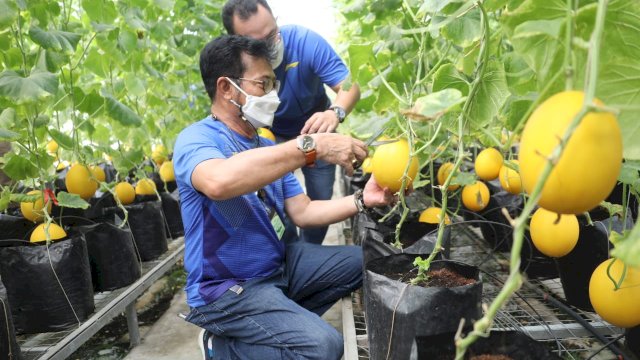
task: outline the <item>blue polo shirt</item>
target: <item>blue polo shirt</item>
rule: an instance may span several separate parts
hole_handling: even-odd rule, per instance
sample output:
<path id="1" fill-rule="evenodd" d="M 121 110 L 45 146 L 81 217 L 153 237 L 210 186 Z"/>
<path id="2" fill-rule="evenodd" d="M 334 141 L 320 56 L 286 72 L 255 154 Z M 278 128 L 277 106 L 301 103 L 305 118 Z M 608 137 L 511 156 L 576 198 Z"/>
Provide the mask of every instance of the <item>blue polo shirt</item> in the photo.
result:
<path id="1" fill-rule="evenodd" d="M 254 192 L 223 201 L 212 200 L 195 190 L 191 182 L 191 176 L 197 164 L 210 159 L 226 159 L 236 153 L 257 147 L 257 137 L 247 138 L 231 130 L 223 123 L 208 117 L 183 129 L 177 138 L 174 149 L 173 163 L 181 201 L 181 210 L 185 231 L 185 248 L 184 265 L 188 275 L 185 289 L 189 306 L 196 307 L 213 302 L 232 286 L 254 278 L 268 276 L 279 268 L 284 258 L 284 244 L 279 239 L 271 223 L 267 209 L 274 209 L 281 219 L 285 217 L 284 200 L 304 192 L 293 174 L 289 173 L 265 187 L 266 197 L 263 202 Z M 260 137 L 261 147 L 274 145 L 270 140 Z"/>
<path id="2" fill-rule="evenodd" d="M 343 62 L 326 40 L 316 33 L 303 27 L 295 25 L 285 25 L 280 28 L 281 36 L 284 46 L 284 55 L 282 63 L 274 71 L 281 84 L 279 95 L 281 103 L 276 113 L 272 130 L 276 135 L 289 138 L 299 135 L 305 123 L 314 112 L 324 111 L 330 106 L 330 102 L 325 91 L 324 84 L 330 87 L 336 86 L 348 77 L 349 71 Z"/>

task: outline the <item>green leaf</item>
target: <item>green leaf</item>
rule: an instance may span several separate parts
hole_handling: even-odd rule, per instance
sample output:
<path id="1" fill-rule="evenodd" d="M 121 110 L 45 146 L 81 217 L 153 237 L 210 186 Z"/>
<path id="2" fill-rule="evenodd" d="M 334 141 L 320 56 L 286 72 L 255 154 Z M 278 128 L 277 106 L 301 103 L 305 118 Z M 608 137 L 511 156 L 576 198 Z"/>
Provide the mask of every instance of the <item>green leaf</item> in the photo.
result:
<path id="1" fill-rule="evenodd" d="M 107 0 L 82 0 L 82 7 L 91 20 L 97 23 L 108 24 L 113 24 L 118 15 L 117 10 L 113 1 Z"/>
<path id="2" fill-rule="evenodd" d="M 16 20 L 18 16 L 18 9 L 14 0 L 0 0 L 0 31 L 12 25 Z"/>
<path id="3" fill-rule="evenodd" d="M 549 20 L 563 18 L 566 16 L 566 0 L 546 0 L 542 1 L 538 0 L 527 0 L 514 10 L 505 12 L 502 17 L 501 22 L 509 35 L 514 31 L 516 27 L 526 22 L 534 20 Z"/>
<path id="4" fill-rule="evenodd" d="M 129 76 L 126 76 L 124 80 L 125 84 L 125 88 L 126 88 L 128 93 L 134 96 L 140 97 L 145 95 L 146 91 L 144 82 L 138 77 L 133 74 Z"/>
<path id="5" fill-rule="evenodd" d="M 19 134 L 9 130 L 2 128 L 0 128 L 0 140 L 5 141 L 12 141 L 17 139 L 21 137 L 20 136 Z"/>
<path id="6" fill-rule="evenodd" d="M 134 111 L 111 96 L 105 96 L 106 106 L 108 115 L 119 122 L 123 125 L 128 126 L 139 126 L 142 124 L 142 120 Z"/>
<path id="7" fill-rule="evenodd" d="M 481 15 L 479 9 L 475 9 L 465 14 L 465 15 L 455 19 L 441 30 L 443 36 L 459 46 L 466 47 L 470 45 L 481 37 Z"/>
<path id="8" fill-rule="evenodd" d="M 51 128 L 48 131 L 51 136 L 58 144 L 58 145 L 67 150 L 73 150 L 74 146 L 75 143 L 71 137 L 55 129 Z"/>
<path id="9" fill-rule="evenodd" d="M 74 53 L 77 45 L 82 36 L 79 34 L 57 30 L 46 31 L 36 26 L 31 26 L 29 33 L 30 38 L 37 44 L 46 49 L 51 49 L 62 52 L 69 55 Z"/>
<path id="10" fill-rule="evenodd" d="M 76 109 L 91 115 L 97 115 L 101 113 L 103 108 L 104 108 L 105 102 L 104 98 L 95 91 L 91 91 L 89 94 L 85 94 L 81 88 L 75 87 L 73 93 Z"/>
<path id="11" fill-rule="evenodd" d="M 65 191 L 61 191 L 57 193 L 56 197 L 58 201 L 59 206 L 69 208 L 73 208 L 86 209 L 89 207 L 89 203 L 76 194 L 71 194 Z"/>
<path id="12" fill-rule="evenodd" d="M 597 91 L 597 96 L 606 104 L 610 106 L 623 105 L 640 107 L 640 63 L 631 59 L 621 59 L 603 64 L 598 78 Z M 623 139 L 624 153 L 625 158 L 631 160 L 640 160 L 640 122 L 637 118 L 638 110 L 623 110 L 618 117 L 618 121 L 620 126 Z"/>
<path id="13" fill-rule="evenodd" d="M 14 101 L 18 104 L 23 104 L 35 102 L 42 100 L 50 96 L 56 92 L 58 88 L 58 79 L 56 75 L 46 71 L 37 70 L 33 72 L 26 78 L 13 71 L 7 70 L 0 74 L 0 95 Z"/>
<path id="14" fill-rule="evenodd" d="M 562 19 L 555 20 L 542 20 L 525 22 L 516 28 L 514 35 L 511 39 L 515 50 L 536 73 L 538 82 L 538 88 L 542 89 L 546 85 L 548 81 L 562 66 L 564 50 L 564 39 L 561 38 L 561 32 L 563 24 Z"/>
<path id="15" fill-rule="evenodd" d="M 615 239 L 615 247 L 611 252 L 613 256 L 621 260 L 626 264 L 633 267 L 640 267 L 640 222 L 637 222 L 633 228 L 622 236 Z"/>
<path id="16" fill-rule="evenodd" d="M 508 85 L 512 92 L 518 95 L 524 95 L 528 93 L 536 91 L 536 79 L 535 74 L 531 67 L 526 63 L 522 57 L 515 53 L 511 52 L 504 55 L 501 59 L 504 64 L 506 80 Z"/>
<path id="17" fill-rule="evenodd" d="M 526 122 L 527 119 L 523 118 L 527 112 L 533 102 L 533 99 L 519 98 L 515 98 L 508 101 L 500 115 L 500 118 L 504 125 L 507 130 L 514 131 L 518 126 L 522 122 Z"/>
<path id="18" fill-rule="evenodd" d="M 89 52 L 83 64 L 85 68 L 101 78 L 107 78 L 107 75 L 109 67 L 110 59 L 103 53 L 94 48 L 89 51 Z"/>
<path id="19" fill-rule="evenodd" d="M 435 92 L 417 99 L 414 106 L 409 112 L 405 112 L 406 115 L 415 119 L 425 120 L 429 120 L 438 118 L 454 107 L 464 102 L 466 98 L 462 94 L 459 90 L 452 88 Z"/>
<path id="20" fill-rule="evenodd" d="M 479 88 L 471 103 L 469 114 L 469 119 L 471 126 L 477 129 L 483 127 L 492 121 L 504 104 L 509 96 L 509 91 L 506 80 L 504 71 L 503 64 L 495 60 L 491 60 L 487 65 L 482 79 L 480 79 Z"/>
<path id="21" fill-rule="evenodd" d="M 640 165 L 638 162 L 628 161 L 624 161 L 620 173 L 618 176 L 618 181 L 625 184 L 632 186 L 640 185 Z"/>
<path id="22" fill-rule="evenodd" d="M 9 189 L 8 188 L 4 188 L 0 194 L 0 212 L 1 212 L 7 209 L 11 201 L 11 193 Z"/>
<path id="23" fill-rule="evenodd" d="M 16 112 L 14 108 L 5 108 L 0 114 L 0 126 L 7 128 L 11 128 L 12 127 L 16 124 L 17 117 L 16 116 Z"/>
<path id="24" fill-rule="evenodd" d="M 451 88 L 459 90 L 464 96 L 468 95 L 469 89 L 469 84 L 466 79 L 465 76 L 458 71 L 453 64 L 445 64 L 440 67 L 436 72 L 433 77 L 433 91 L 437 92 L 442 90 Z"/>
<path id="25" fill-rule="evenodd" d="M 167 11 L 172 10 L 175 4 L 175 0 L 154 0 L 155 5 L 162 9 Z"/>
<path id="26" fill-rule="evenodd" d="M 30 178 L 35 178 L 39 176 L 39 170 L 30 159 L 24 157 L 16 154 L 12 154 L 7 157 L 9 158 L 2 169 L 7 176 L 16 181 L 29 179 Z"/>

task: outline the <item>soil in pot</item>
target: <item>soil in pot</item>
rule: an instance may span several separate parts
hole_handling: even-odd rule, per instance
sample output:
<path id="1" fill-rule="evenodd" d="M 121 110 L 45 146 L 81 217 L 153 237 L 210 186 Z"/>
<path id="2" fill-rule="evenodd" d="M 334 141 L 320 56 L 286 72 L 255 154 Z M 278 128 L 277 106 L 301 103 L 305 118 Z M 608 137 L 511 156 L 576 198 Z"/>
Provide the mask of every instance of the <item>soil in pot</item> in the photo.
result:
<path id="1" fill-rule="evenodd" d="M 481 303 L 482 285 L 477 268 L 449 261 L 434 261 L 431 266 L 432 271 L 446 269 L 473 280 L 471 284 L 453 287 L 453 288 L 412 286 L 400 281 L 389 278 L 382 274 L 389 273 L 399 277 L 414 269 L 413 262 L 418 255 L 426 258 L 427 254 L 414 255 L 408 254 L 397 254 L 373 260 L 365 265 L 364 293 L 365 309 L 371 360 L 386 359 L 387 353 L 391 354 L 391 359 L 409 359 L 415 338 L 449 332 L 455 332 L 462 318 L 466 319 L 466 325 L 471 326 L 473 321 L 481 316 Z"/>

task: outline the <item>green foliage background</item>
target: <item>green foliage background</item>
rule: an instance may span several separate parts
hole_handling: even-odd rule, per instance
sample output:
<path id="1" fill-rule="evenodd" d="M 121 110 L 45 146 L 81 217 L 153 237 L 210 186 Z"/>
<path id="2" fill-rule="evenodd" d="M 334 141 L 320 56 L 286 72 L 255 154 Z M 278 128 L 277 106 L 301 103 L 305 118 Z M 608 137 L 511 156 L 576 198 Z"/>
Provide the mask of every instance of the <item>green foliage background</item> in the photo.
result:
<path id="1" fill-rule="evenodd" d="M 13 180 L 25 180 L 30 187 L 51 179 L 54 173 L 54 157 L 47 155 L 43 146 L 52 138 L 61 146 L 57 155 L 63 160 L 90 163 L 103 162 L 103 155 L 109 155 L 117 169 L 123 174 L 142 163 L 143 157 L 151 155 L 151 146 L 163 144 L 170 152 L 179 130 L 205 114 L 210 102 L 202 88 L 198 65 L 198 55 L 204 44 L 221 32 L 220 15 L 221 1 L 197 0 L 138 0 L 124 1 L 102 0 L 0 0 L 0 140 L 12 141 L 13 151 L 5 156 L 0 165 Z"/>

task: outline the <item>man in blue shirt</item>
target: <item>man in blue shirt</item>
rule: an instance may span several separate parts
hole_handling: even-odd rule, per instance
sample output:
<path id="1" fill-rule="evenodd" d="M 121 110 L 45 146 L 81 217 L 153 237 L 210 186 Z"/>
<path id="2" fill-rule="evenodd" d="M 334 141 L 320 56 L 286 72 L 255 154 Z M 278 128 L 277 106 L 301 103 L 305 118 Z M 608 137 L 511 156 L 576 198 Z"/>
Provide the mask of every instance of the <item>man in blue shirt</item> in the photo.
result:
<path id="1" fill-rule="evenodd" d="M 277 78 L 282 84 L 278 93 L 281 103 L 276 113 L 272 130 L 278 141 L 287 141 L 301 134 L 333 132 L 355 105 L 360 96 L 359 87 L 355 83 L 347 90 L 342 87 L 350 73 L 343 62 L 326 40 L 314 32 L 301 26 L 289 25 L 278 27 L 269 6 L 265 0 L 229 0 L 225 5 L 222 12 L 223 23 L 228 33 L 241 35 L 267 41 L 273 53 L 272 65 Z M 336 168 L 334 164 L 318 161 L 315 167 L 302 168 L 307 194 L 313 200 L 326 200 L 332 197 Z M 319 244 L 323 241 L 328 227 L 301 229 L 301 238 L 306 241 Z M 331 103 L 325 91 L 325 84 L 336 93 L 335 101 Z"/>
<path id="2" fill-rule="evenodd" d="M 311 202 L 292 173 L 297 168 L 313 165 L 316 159 L 343 166 L 348 174 L 353 172 L 352 163 L 366 158 L 367 150 L 362 141 L 334 133 L 303 134 L 295 139 L 277 144 L 258 136 L 256 127 L 270 125 L 279 102 L 277 91 L 279 84 L 270 65 L 270 51 L 266 43 L 246 37 L 225 35 L 211 41 L 200 53 L 200 68 L 205 87 L 212 102 L 210 115 L 184 129 L 178 136 L 174 149 L 174 168 L 180 193 L 182 218 L 185 226 L 185 268 L 188 274 L 185 288 L 191 310 L 186 320 L 206 329 L 202 343 L 206 359 L 339 359 L 343 352 L 340 334 L 319 317 L 338 299 L 361 286 L 362 253 L 358 246 L 324 246 L 303 242 L 284 243 L 281 238 L 284 230 L 283 221 L 288 218 L 299 227 L 326 225 L 341 221 L 371 206 L 384 206 L 394 201 L 389 189 L 381 189 L 372 178 L 363 191 L 340 199 Z"/>

